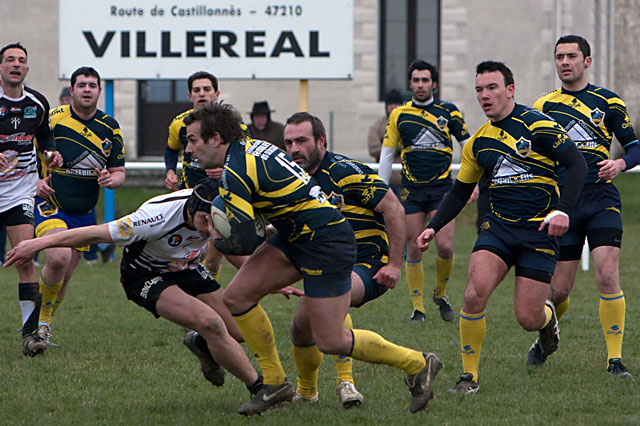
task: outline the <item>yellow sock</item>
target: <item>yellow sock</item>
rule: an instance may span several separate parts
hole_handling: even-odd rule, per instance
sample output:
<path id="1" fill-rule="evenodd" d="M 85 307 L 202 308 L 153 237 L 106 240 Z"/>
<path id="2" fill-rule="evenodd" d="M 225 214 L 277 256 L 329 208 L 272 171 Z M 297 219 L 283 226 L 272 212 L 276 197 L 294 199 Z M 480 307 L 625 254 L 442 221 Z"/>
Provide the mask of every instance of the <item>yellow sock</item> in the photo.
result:
<path id="1" fill-rule="evenodd" d="M 55 314 L 58 309 L 64 298 L 64 296 L 57 296 L 56 299 L 55 304 L 52 311 L 52 315 Z"/>
<path id="2" fill-rule="evenodd" d="M 446 295 L 446 289 L 451 273 L 454 263 L 454 256 L 448 259 L 446 259 L 436 256 L 436 287 L 435 296 L 440 299 Z"/>
<path id="3" fill-rule="evenodd" d="M 553 313 L 550 307 L 546 305 L 544 306 L 545 320 L 541 328 L 541 329 L 545 327 L 552 319 L 553 317 Z"/>
<path id="4" fill-rule="evenodd" d="M 342 381 L 346 381 L 354 383 L 353 377 L 352 364 L 352 358 L 348 356 L 342 355 L 334 355 L 333 357 L 336 368 L 337 374 L 337 385 Z M 347 313 L 344 324 L 345 329 L 352 330 L 353 328 L 353 323 L 351 318 L 349 314 Z"/>
<path id="5" fill-rule="evenodd" d="M 600 294 L 599 314 L 601 325 L 603 330 L 608 353 L 607 360 L 613 358 L 621 358 L 622 343 L 623 339 L 625 320 L 625 311 L 626 307 L 624 295 L 622 291 L 614 294 Z"/>
<path id="6" fill-rule="evenodd" d="M 272 325 L 267 315 L 259 304 L 254 307 L 245 313 L 234 317 L 242 336 L 250 349 L 255 355 L 258 363 L 262 370 L 264 378 L 264 384 L 271 385 L 279 385 L 284 381 L 285 375 L 275 345 L 275 340 Z"/>
<path id="7" fill-rule="evenodd" d="M 405 261 L 405 270 L 412 303 L 413 309 L 424 313 L 425 311 L 423 300 L 423 289 L 424 273 L 422 267 L 422 260 L 421 260 L 415 262 Z"/>
<path id="8" fill-rule="evenodd" d="M 408 375 L 418 374 L 426 365 L 425 359 L 421 352 L 410 349 L 391 343 L 372 331 L 355 329 L 357 330 L 352 330 L 354 339 L 353 349 L 351 356 L 355 359 L 371 363 L 383 364 L 403 370 Z"/>
<path id="9" fill-rule="evenodd" d="M 51 283 L 47 281 L 40 275 L 39 280 L 40 293 L 42 294 L 42 303 L 39 316 L 39 322 L 44 322 L 48 324 L 51 324 L 53 312 L 57 296 L 63 284 L 63 280 Z"/>
<path id="10" fill-rule="evenodd" d="M 475 381 L 478 382 L 478 371 L 482 346 L 486 333 L 486 324 L 485 311 L 475 314 L 468 314 L 460 310 L 460 337 L 462 358 L 463 372 L 472 374 Z"/>
<path id="11" fill-rule="evenodd" d="M 301 394 L 304 398 L 312 398 L 316 396 L 317 392 L 317 387 L 318 369 L 322 362 L 323 356 L 315 344 L 311 346 L 300 346 L 292 345 L 293 351 L 293 357 L 297 370 L 297 392 Z"/>
<path id="12" fill-rule="evenodd" d="M 568 309 L 570 304 L 570 298 L 568 297 L 567 299 L 559 304 L 555 307 L 557 319 L 560 320 L 560 319 L 565 313 Z"/>

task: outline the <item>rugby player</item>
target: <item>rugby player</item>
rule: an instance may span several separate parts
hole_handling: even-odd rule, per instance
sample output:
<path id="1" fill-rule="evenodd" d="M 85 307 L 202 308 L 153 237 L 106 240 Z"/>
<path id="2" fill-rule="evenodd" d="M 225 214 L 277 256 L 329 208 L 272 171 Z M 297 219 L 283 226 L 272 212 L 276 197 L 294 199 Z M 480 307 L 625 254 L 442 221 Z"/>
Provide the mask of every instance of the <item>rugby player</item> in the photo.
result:
<path id="1" fill-rule="evenodd" d="M 469 261 L 467 286 L 460 315 L 460 336 L 463 373 L 451 391 L 467 394 L 479 391 L 478 372 L 482 345 L 486 332 L 485 308 L 491 294 L 504 278 L 511 267 L 515 266 L 514 312 L 519 323 L 526 331 L 538 331 L 541 350 L 548 356 L 556 350 L 559 342 L 559 335 L 553 302 L 546 300 L 557 257 L 557 237 L 565 233 L 569 225 L 568 214 L 576 203 L 586 174 L 586 163 L 562 127 L 537 110 L 514 103 L 515 86 L 512 71 L 502 62 L 486 61 L 477 65 L 475 86 L 477 99 L 489 121 L 480 127 L 463 149 L 460 172 L 455 183 L 417 242 L 421 250 L 426 250 L 437 232 L 456 216 L 464 206 L 482 174 L 488 179 L 491 211 L 484 220 Z M 557 163 L 567 168 L 567 177 L 564 190 L 560 195 L 557 184 Z"/>
<path id="2" fill-rule="evenodd" d="M 62 163 L 62 158 L 55 148 L 55 143 L 49 122 L 49 103 L 42 94 L 24 85 L 29 69 L 27 62 L 27 49 L 19 43 L 11 43 L 0 49 L 0 228 L 5 227 L 12 246 L 16 246 L 19 242 L 33 238 L 34 232 L 33 199 L 36 193 L 37 171 L 37 163 L 35 138 L 38 139 L 38 150 L 42 152 L 49 168 L 58 168 Z M 22 316 L 22 334 L 23 340 L 22 351 L 25 356 L 33 356 L 43 352 L 47 348 L 46 343 L 37 336 L 38 317 L 40 312 L 41 296 L 39 292 L 37 272 L 32 261 L 23 263 L 17 270 L 19 278 L 18 291 Z"/>
<path id="3" fill-rule="evenodd" d="M 200 262 L 200 255 L 210 236 L 210 215 L 211 201 L 217 194 L 217 182 L 207 179 L 194 189 L 187 189 L 153 198 L 144 203 L 137 211 L 117 220 L 104 224 L 81 227 L 50 234 L 21 243 L 8 253 L 6 267 L 14 263 L 19 267 L 29 262 L 38 251 L 56 247 L 76 247 L 100 243 L 114 243 L 125 246 L 121 263 L 121 281 L 127 298 L 150 312 L 157 318 L 161 317 L 194 331 L 186 334 L 184 344 L 199 358 L 204 376 L 213 384 L 219 386 L 224 383 L 224 368 L 242 381 L 253 395 L 261 388 L 262 382 L 239 343 L 241 335 L 222 299 L 223 290 L 218 283 Z"/>
<path id="4" fill-rule="evenodd" d="M 379 175 L 387 184 L 390 180 L 393 160 L 397 148 L 400 144 L 403 168 L 400 198 L 405 209 L 406 229 L 406 259 L 405 270 L 413 307 L 411 321 L 420 322 L 426 319 L 423 299 L 424 281 L 422 254 L 416 243 L 417 236 L 424 230 L 427 217 L 431 218 L 435 214 L 442 199 L 451 186 L 452 139 L 454 135 L 461 145 L 470 137 L 462 114 L 454 104 L 433 97 L 439 81 L 439 74 L 436 67 L 422 60 L 416 60 L 409 66 L 408 73 L 409 87 L 413 93 L 412 100 L 394 109 L 390 114 L 380 156 Z M 454 233 L 454 221 L 450 221 L 436 236 L 436 282 L 432 297 L 433 302 L 438 305 L 441 318 L 445 321 L 453 321 L 454 313 L 446 293 L 446 289 L 454 263 L 453 237 Z"/>
<path id="5" fill-rule="evenodd" d="M 570 214 L 570 228 L 561 238 L 559 259 L 551 284 L 550 298 L 556 306 L 559 320 L 569 307 L 569 295 L 574 285 L 584 243 L 587 238 L 595 273 L 595 280 L 600 294 L 599 315 L 607 349 L 607 372 L 616 377 L 631 377 L 622 361 L 622 344 L 625 325 L 625 300 L 619 277 L 619 260 L 622 237 L 621 202 L 620 195 L 612 181 L 620 173 L 636 166 L 640 161 L 640 147 L 623 100 L 613 92 L 589 83 L 588 70 L 592 63 L 590 45 L 582 36 L 568 35 L 557 40 L 555 51 L 555 61 L 558 78 L 562 81 L 562 87 L 540 98 L 533 106 L 551 117 L 563 126 L 586 160 L 588 167 L 588 174 L 576 208 Z M 536 341 L 530 350 L 527 361 L 530 366 L 544 364 L 546 358 L 540 348 L 540 344 Z M 610 150 L 614 134 L 625 150 L 625 156 L 614 160 L 610 159 Z M 564 178 L 564 173 L 560 178 L 561 192 Z"/>
<path id="6" fill-rule="evenodd" d="M 68 229 L 96 224 L 95 208 L 102 187 L 113 189 L 121 187 L 125 180 L 125 149 L 121 131 L 117 120 L 96 108 L 101 92 L 101 81 L 99 73 L 93 68 L 84 66 L 72 72 L 70 91 L 72 99 L 70 105 L 64 105 L 50 111 L 50 119 L 57 147 L 63 158 L 62 168 L 42 171 L 45 178 L 38 181 L 35 203 L 35 229 L 36 237 L 58 233 Z M 44 251 L 46 261 L 39 277 L 39 284 L 42 297 L 42 306 L 39 317 L 38 334 L 49 346 L 58 346 L 51 343 L 51 326 L 53 313 L 61 304 L 80 256 L 79 250 L 87 251 L 89 247 L 72 248 L 66 247 L 53 247 Z"/>
<path id="7" fill-rule="evenodd" d="M 340 210 L 353 228 L 357 244 L 357 257 L 351 276 L 350 307 L 359 307 L 383 294 L 390 288 L 394 288 L 400 276 L 404 249 L 404 209 L 393 192 L 367 165 L 343 156 L 327 151 L 326 132 L 320 119 L 306 112 L 298 112 L 287 119 L 284 132 L 284 140 L 287 152 L 293 160 L 317 181 L 324 193 L 328 195 L 330 203 Z M 292 324 L 293 353 L 298 372 L 298 382 L 295 400 L 306 401 L 318 401 L 317 374 L 323 356 L 315 344 L 310 327 L 306 305 L 307 298 L 302 298 Z M 337 371 L 337 383 L 336 392 L 345 408 L 360 405 L 364 397 L 355 388 L 352 371 L 352 361 L 350 357 L 333 355 Z M 351 318 L 347 313 L 346 328 L 353 329 Z"/>

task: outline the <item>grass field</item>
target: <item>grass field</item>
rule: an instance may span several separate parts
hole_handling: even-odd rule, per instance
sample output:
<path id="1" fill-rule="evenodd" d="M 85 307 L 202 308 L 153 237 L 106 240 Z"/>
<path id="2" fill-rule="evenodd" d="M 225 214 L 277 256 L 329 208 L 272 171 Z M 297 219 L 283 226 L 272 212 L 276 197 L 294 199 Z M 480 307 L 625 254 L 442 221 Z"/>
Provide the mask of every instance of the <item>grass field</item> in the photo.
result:
<path id="1" fill-rule="evenodd" d="M 334 369 L 331 357 L 324 357 L 319 383 L 320 403 L 312 405 L 288 405 L 287 411 L 274 411 L 247 420 L 235 414 L 238 407 L 249 398 L 244 385 L 228 374 L 225 386 L 216 389 L 201 377 L 198 360 L 182 345 L 183 329 L 165 320 L 155 320 L 152 315 L 127 300 L 120 286 L 118 264 L 79 265 L 67 296 L 53 323 L 54 341 L 62 346 L 33 359 L 20 355 L 20 315 L 17 300 L 17 275 L 14 268 L 2 270 L 0 277 L 0 425 L 32 424 L 61 425 L 90 424 L 161 425 L 236 424 L 359 424 L 363 425 L 404 424 L 640 424 L 640 305 L 639 265 L 635 257 L 640 250 L 640 198 L 635 191 L 640 175 L 626 175 L 616 179 L 624 201 L 625 238 L 621 261 L 621 275 L 627 308 L 624 359 L 636 380 L 616 380 L 606 373 L 606 352 L 598 315 L 598 294 L 591 271 L 579 273 L 570 309 L 561 322 L 561 347 L 542 368 L 530 371 L 526 366 L 526 354 L 536 334 L 522 331 L 513 314 L 513 272 L 496 290 L 487 307 L 487 333 L 480 364 L 480 393 L 463 397 L 446 392 L 462 373 L 459 349 L 458 321 L 443 323 L 434 304 L 428 303 L 427 322 L 415 325 L 408 321 L 411 307 L 404 276 L 396 289 L 352 313 L 355 326 L 374 330 L 396 343 L 439 354 L 445 366 L 435 381 L 436 398 L 430 403 L 427 412 L 412 415 L 407 411 L 410 397 L 401 373 L 391 368 L 355 362 L 354 373 L 359 390 L 366 396 L 363 406 L 344 411 L 334 393 Z M 456 238 L 457 261 L 448 292 L 457 313 L 461 305 L 468 258 L 475 236 L 473 208 L 466 208 L 457 223 Z M 296 303 L 276 294 L 266 298 L 263 304 L 273 323 L 281 359 L 290 380 L 296 380 L 287 329 Z M 143 191 L 121 190 L 117 192 L 118 216 L 136 208 L 149 195 Z M 433 253 L 425 254 L 426 294 L 433 283 Z M 228 282 L 234 270 L 226 265 L 221 282 Z"/>

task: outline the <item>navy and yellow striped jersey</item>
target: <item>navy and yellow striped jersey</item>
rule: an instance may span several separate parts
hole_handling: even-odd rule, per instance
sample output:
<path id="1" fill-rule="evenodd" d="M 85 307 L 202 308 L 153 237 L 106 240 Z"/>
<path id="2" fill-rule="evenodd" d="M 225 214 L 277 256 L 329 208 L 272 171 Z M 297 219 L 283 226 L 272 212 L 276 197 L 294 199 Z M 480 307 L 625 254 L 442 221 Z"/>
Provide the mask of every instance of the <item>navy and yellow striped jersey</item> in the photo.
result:
<path id="1" fill-rule="evenodd" d="M 231 143 L 227 151 L 219 192 L 225 206 L 228 219 L 232 225 L 254 219 L 257 211 L 273 224 L 282 237 L 290 241 L 308 241 L 313 239 L 315 235 L 323 235 L 332 231 L 333 225 L 341 223 L 345 220 L 341 213 L 329 203 L 325 195 L 315 181 L 283 151 L 266 141 L 252 140 L 244 140 Z"/>
<path id="2" fill-rule="evenodd" d="M 180 179 L 180 188 L 192 188 L 207 176 L 204 170 L 200 169 L 197 160 L 193 159 L 190 153 L 187 153 L 185 149 L 187 145 L 186 132 L 186 127 L 184 123 L 184 118 L 188 116 L 193 110 L 193 108 L 180 114 L 173 119 L 169 127 L 168 146 L 174 151 L 182 150 L 182 173 Z M 241 125 L 247 139 L 250 137 L 248 129 L 244 123 Z"/>
<path id="3" fill-rule="evenodd" d="M 584 156 L 588 167 L 588 173 L 585 183 L 608 183 L 598 177 L 599 167 L 597 163 L 610 157 L 610 150 L 612 139 L 614 134 L 624 148 L 638 141 L 626 110 L 625 103 L 614 93 L 606 89 L 589 84 L 582 90 L 574 92 L 560 88 L 538 99 L 534 105 L 535 108 L 550 116 L 562 126 Z M 563 183 L 563 168 L 560 173 L 560 182 Z"/>
<path id="4" fill-rule="evenodd" d="M 557 183 L 557 165 L 556 156 L 571 146 L 572 142 L 562 127 L 547 116 L 532 108 L 517 104 L 510 115 L 501 121 L 484 123 L 463 148 L 461 166 L 457 179 L 464 183 L 475 183 L 484 172 L 489 184 L 489 193 L 492 214 L 499 218 L 510 222 L 529 221 L 541 221 L 555 206 L 559 197 L 559 189 Z"/>
<path id="5" fill-rule="evenodd" d="M 97 109 L 95 115 L 89 120 L 84 120 L 77 116 L 70 105 L 64 105 L 50 111 L 50 118 L 57 148 L 63 159 L 63 166 L 57 169 L 47 170 L 43 166 L 43 173 L 48 173 L 52 175 L 50 186 L 56 191 L 47 200 L 56 206 L 70 213 L 83 214 L 93 210 L 98 200 L 100 187 L 97 182 L 97 174 L 95 169 L 121 167 L 125 165 L 125 149 L 121 131 L 118 122 L 112 117 Z"/>
<path id="6" fill-rule="evenodd" d="M 412 100 L 393 110 L 389 118 L 382 145 L 395 149 L 401 144 L 401 154 L 403 167 L 402 174 L 402 184 L 419 184 L 445 180 L 450 180 L 453 149 L 452 144 L 452 135 L 461 143 L 470 136 L 462 114 L 454 104 L 439 100 L 435 100 L 426 106 L 416 105 Z"/>
<path id="7" fill-rule="evenodd" d="M 343 156 L 327 151 L 313 176 L 328 197 L 330 203 L 340 209 L 353 228 L 357 243 L 357 261 L 374 258 L 381 258 L 384 264 L 388 262 L 388 240 L 383 214 L 373 211 L 386 194 L 389 188 L 374 171 L 364 164 Z"/>

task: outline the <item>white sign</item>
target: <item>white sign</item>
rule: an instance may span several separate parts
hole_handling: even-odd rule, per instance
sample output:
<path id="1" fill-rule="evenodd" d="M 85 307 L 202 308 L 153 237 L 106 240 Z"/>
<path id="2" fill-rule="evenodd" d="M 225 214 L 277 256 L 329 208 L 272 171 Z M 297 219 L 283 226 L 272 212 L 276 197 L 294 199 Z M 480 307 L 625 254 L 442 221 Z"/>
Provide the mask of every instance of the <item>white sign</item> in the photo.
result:
<path id="1" fill-rule="evenodd" d="M 273 2 L 262 0 L 217 1 L 205 0 L 139 0 L 135 2 L 124 0 L 59 0 L 59 50 L 60 78 L 67 79 L 80 66 L 91 66 L 97 69 L 104 79 L 183 79 L 195 71 L 208 70 L 221 79 L 351 79 L 353 71 L 353 0 L 301 0 Z"/>

